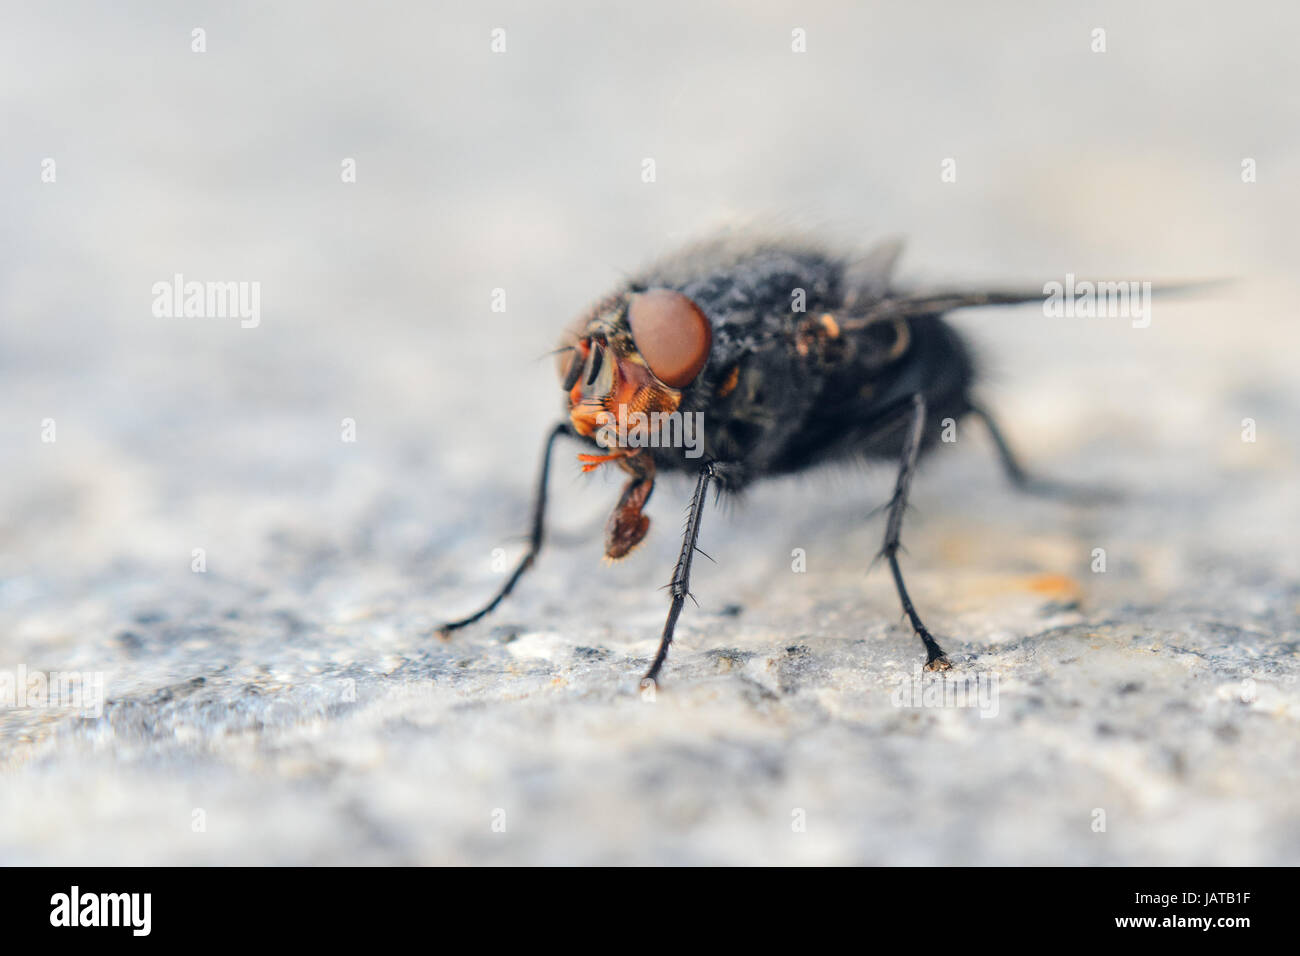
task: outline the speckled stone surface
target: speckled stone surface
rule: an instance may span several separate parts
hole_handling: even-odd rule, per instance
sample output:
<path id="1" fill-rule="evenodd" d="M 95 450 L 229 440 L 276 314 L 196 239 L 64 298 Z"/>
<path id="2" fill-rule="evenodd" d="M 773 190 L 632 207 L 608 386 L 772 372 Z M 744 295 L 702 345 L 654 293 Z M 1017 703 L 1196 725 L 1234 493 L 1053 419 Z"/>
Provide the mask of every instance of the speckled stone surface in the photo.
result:
<path id="1" fill-rule="evenodd" d="M 981 14 L 959 5 L 845 14 L 835 4 L 537 13 L 526 5 L 429 11 L 227 4 L 195 24 L 179 12 L 114 18 L 96 5 L 15 13 L 0 66 L 5 212 L 0 223 L 0 675 L 74 672 L 104 679 L 104 711 L 87 719 L 61 708 L 0 706 L 0 863 L 482 863 L 1293 864 L 1300 861 L 1300 392 L 1295 280 L 1300 68 L 1283 45 L 1298 17 L 1264 5 L 1226 32 L 1171 5 L 1103 4 L 1084 21 L 1019 3 Z M 915 671 L 921 657 L 876 554 L 890 470 L 847 467 L 766 485 L 706 513 L 693 591 L 658 693 L 647 697 L 636 683 L 655 647 L 689 487 L 663 480 L 649 508 L 651 536 L 627 562 L 603 564 L 599 530 L 619 490 L 614 476 L 582 476 L 569 448 L 558 449 L 549 549 L 498 614 L 442 643 L 430 631 L 487 598 L 521 548 L 535 461 L 560 401 L 547 351 L 563 323 L 625 272 L 700 231 L 755 219 L 860 246 L 889 233 L 911 236 L 904 281 L 1043 282 L 1073 274 L 1153 280 L 1235 275 L 1239 281 L 1194 298 L 1156 300 L 1149 329 L 1118 318 L 1050 320 L 1034 307 L 958 314 L 990 371 L 984 394 L 1027 461 L 1043 474 L 1115 488 L 1119 500 L 1092 506 L 1016 495 L 1001 478 L 988 437 L 972 422 L 922 470 L 905 531 L 905 571 L 922 614 L 954 658 L 951 688 Z M 262 283 L 262 320 L 155 318 L 149 289 L 175 275 Z M 1108 52 L 1088 50 L 1095 25 L 1108 28 Z M 808 53 L 789 52 L 794 27 L 808 30 Z M 495 26 L 507 28 L 507 53 L 488 50 Z M 207 29 L 207 53 L 190 52 L 193 27 Z M 1240 181 L 1244 157 L 1258 161 L 1258 182 Z M 939 181 L 945 157 L 957 158 L 957 182 Z M 642 158 L 656 158 L 657 181 L 641 182 Z"/>

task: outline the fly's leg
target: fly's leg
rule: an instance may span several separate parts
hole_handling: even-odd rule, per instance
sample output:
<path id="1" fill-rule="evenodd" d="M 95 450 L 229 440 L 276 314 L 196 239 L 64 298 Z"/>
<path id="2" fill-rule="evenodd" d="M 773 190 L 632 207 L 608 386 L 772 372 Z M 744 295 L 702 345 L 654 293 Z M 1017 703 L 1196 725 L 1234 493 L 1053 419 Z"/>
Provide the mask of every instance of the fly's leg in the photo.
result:
<path id="1" fill-rule="evenodd" d="M 981 406 L 971 405 L 969 411 L 983 422 L 994 442 L 1004 471 L 1009 481 L 1018 489 L 1027 489 L 1031 484 L 1031 480 L 1007 441 L 995 420 L 987 410 Z"/>
<path id="2" fill-rule="evenodd" d="M 494 610 L 511 591 L 527 569 L 531 567 L 541 547 L 543 539 L 548 477 L 551 454 L 555 440 L 562 435 L 569 434 L 568 424 L 560 423 L 553 428 L 546 439 L 538 476 L 533 506 L 532 525 L 528 548 L 518 564 L 497 594 L 481 609 L 465 618 L 444 624 L 437 631 L 443 639 L 450 638 L 452 632 L 475 622 Z"/>
<path id="3" fill-rule="evenodd" d="M 994 442 L 1005 474 L 1016 489 L 1026 493 L 1069 500 L 1082 504 L 1092 504 L 1115 500 L 1119 496 L 1112 490 L 1099 487 L 1076 486 L 1071 484 L 1033 477 L 1023 467 L 988 409 L 972 404 L 969 411 L 983 422 Z"/>
<path id="4" fill-rule="evenodd" d="M 702 512 L 709 483 L 715 476 L 714 464 L 708 462 L 699 474 L 690 507 L 682 548 L 677 561 L 670 584 L 671 604 L 658 650 L 653 661 L 642 680 L 642 686 L 655 683 L 671 644 L 676 623 L 689 592 L 690 574 L 699 534 Z"/>
<path id="5" fill-rule="evenodd" d="M 927 654 L 926 670 L 943 670 L 951 666 L 947 656 L 920 619 L 906 589 L 897 557 L 901 542 L 901 528 L 912 478 L 915 472 L 922 441 L 926 419 L 926 404 L 922 394 L 915 394 L 912 400 L 912 415 L 909 430 L 904 442 L 896 485 L 890 501 L 885 539 L 881 553 L 888 561 L 903 610 L 925 647 Z"/>

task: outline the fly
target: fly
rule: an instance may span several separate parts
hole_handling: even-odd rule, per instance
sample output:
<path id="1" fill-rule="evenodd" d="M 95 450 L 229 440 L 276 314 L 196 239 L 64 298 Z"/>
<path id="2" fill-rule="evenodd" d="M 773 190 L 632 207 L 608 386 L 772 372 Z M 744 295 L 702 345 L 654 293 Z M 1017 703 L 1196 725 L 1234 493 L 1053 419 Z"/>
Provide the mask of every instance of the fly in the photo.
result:
<path id="1" fill-rule="evenodd" d="M 493 611 L 534 563 L 543 543 L 548 474 L 556 439 L 571 437 L 587 447 L 578 457 L 585 471 L 614 466 L 627 478 L 605 530 L 605 555 L 623 558 L 645 537 L 651 520 L 644 514 L 658 471 L 686 472 L 696 479 L 681 549 L 668 587 L 671 601 L 658 648 L 642 683 L 657 682 L 687 597 L 707 492 L 734 493 L 765 477 L 801 472 L 829 462 L 856 458 L 890 462 L 897 468 L 882 547 L 903 612 L 924 646 L 927 670 L 948 669 L 950 660 L 923 622 L 907 590 L 898 558 L 904 514 L 918 461 L 937 445 L 943 420 L 978 417 L 990 432 L 1006 474 L 1015 485 L 1027 491 L 1052 487 L 1029 479 L 989 411 L 975 401 L 976 368 L 964 339 L 942 317 L 953 309 L 1042 301 L 1042 291 L 904 292 L 891 287 L 891 275 L 902 245 L 886 242 L 859 259 L 834 254 L 810 243 L 719 241 L 696 246 L 656 264 L 603 298 L 568 329 L 559 354 L 566 415 L 548 433 L 537 479 L 528 549 L 496 595 L 478 612 L 439 628 L 444 637 Z M 696 415 L 702 427 L 698 446 L 643 442 L 647 430 L 684 415 Z"/>

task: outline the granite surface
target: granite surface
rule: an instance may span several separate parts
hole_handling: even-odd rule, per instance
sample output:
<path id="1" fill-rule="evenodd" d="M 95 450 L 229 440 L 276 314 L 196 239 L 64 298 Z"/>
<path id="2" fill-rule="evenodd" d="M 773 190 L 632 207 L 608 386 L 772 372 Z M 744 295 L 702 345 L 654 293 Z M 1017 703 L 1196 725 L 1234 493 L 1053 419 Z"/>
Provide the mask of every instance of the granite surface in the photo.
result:
<path id="1" fill-rule="evenodd" d="M 1294 864 L 1300 861 L 1300 458 L 1297 295 L 1300 67 L 1287 46 L 1300 17 L 1282 4 L 1099 4 L 1069 15 L 1026 2 L 975 9 L 940 3 L 844 12 L 835 4 L 657 4 L 647 8 L 387 5 L 230 3 L 200 13 L 146 4 L 31 7 L 8 14 L 0 65 L 0 190 L 0 853 L 0 863 L 481 863 Z M 560 402 L 548 351 L 563 324 L 626 272 L 691 236 L 760 223 L 860 248 L 885 235 L 909 236 L 903 281 L 1041 283 L 1075 275 L 1126 279 L 1235 278 L 1198 296 L 1155 300 L 1149 328 L 1119 317 L 1050 319 L 1034 306 L 956 314 L 989 369 L 983 394 L 1030 465 L 1044 474 L 1116 488 L 1118 501 L 1086 505 L 1018 495 L 1002 480 L 988 437 L 973 423 L 928 463 L 915 484 L 903 565 L 921 612 L 954 659 L 947 681 L 916 672 L 921 657 L 876 554 L 890 470 L 846 467 L 767 484 L 705 513 L 694 591 L 657 693 L 637 690 L 662 623 L 688 485 L 660 481 L 647 543 L 617 566 L 601 562 L 601 528 L 619 484 L 557 451 L 550 542 L 537 567 L 496 615 L 442 643 L 432 629 L 488 597 L 522 547 L 535 459 Z M 260 283 L 260 321 L 155 315 L 153 286 L 174 277 Z M 3 698 L 32 675 L 76 675 L 49 701 Z"/>

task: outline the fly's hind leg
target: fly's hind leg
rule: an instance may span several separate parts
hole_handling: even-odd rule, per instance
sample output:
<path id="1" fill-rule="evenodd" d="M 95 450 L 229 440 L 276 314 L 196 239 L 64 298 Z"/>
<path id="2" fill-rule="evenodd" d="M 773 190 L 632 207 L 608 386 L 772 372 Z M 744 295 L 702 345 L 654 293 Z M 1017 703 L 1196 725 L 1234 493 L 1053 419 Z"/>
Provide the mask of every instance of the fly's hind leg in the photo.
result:
<path id="1" fill-rule="evenodd" d="M 1081 504 L 1097 504 L 1116 500 L 1119 496 L 1114 490 L 1098 486 L 1079 485 L 1037 477 L 1026 471 L 990 412 L 981 405 L 970 404 L 969 412 L 983 422 L 993 440 L 1004 471 L 1008 479 L 1017 490 L 1030 494 L 1069 501 Z"/>
<path id="2" fill-rule="evenodd" d="M 555 440 L 562 435 L 570 434 L 567 424 L 561 423 L 553 427 L 546 440 L 538 476 L 533 506 L 532 524 L 528 547 L 520 561 L 499 591 L 483 608 L 464 618 L 444 624 L 436 630 L 443 639 L 449 638 L 452 632 L 475 622 L 494 610 L 512 590 L 522 576 L 534 563 L 543 541 L 549 467 L 552 450 Z"/>
<path id="3" fill-rule="evenodd" d="M 885 540 L 880 554 L 888 561 L 895 585 L 903 610 L 917 635 L 922 641 L 927 653 L 926 670 L 940 670 L 949 668 L 951 664 L 946 654 L 922 622 L 914 606 L 904 583 L 897 556 L 901 543 L 901 529 L 912 478 L 915 472 L 926 421 L 926 405 L 923 395 L 915 394 L 912 400 L 911 420 L 904 441 L 896 484 L 889 506 Z"/>

